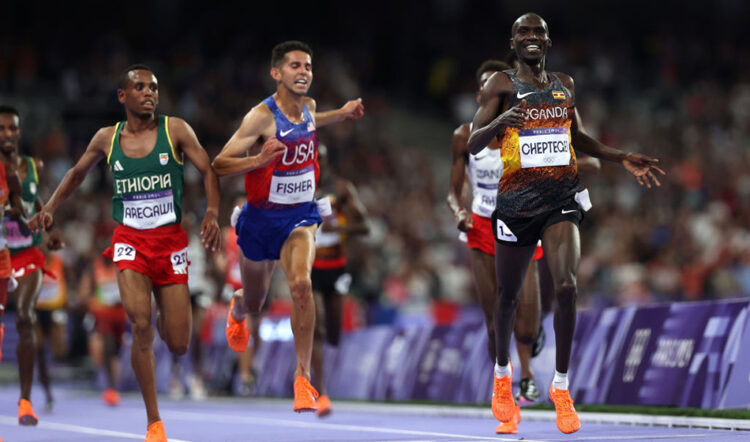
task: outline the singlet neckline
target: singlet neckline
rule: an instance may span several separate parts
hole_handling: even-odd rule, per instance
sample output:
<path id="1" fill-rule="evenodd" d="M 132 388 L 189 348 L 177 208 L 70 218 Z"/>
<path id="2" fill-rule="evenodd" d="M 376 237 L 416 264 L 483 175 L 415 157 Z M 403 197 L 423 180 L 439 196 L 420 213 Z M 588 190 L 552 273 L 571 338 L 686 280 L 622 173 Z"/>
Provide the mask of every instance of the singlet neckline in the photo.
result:
<path id="1" fill-rule="evenodd" d="M 299 123 L 295 123 L 291 121 L 281 108 L 273 95 L 270 96 L 270 97 L 279 113 L 283 117 L 286 122 L 294 126 L 300 126 L 306 123 L 307 106 L 303 101 L 302 106 L 302 121 Z"/>
<path id="2" fill-rule="evenodd" d="M 521 79 L 518 75 L 518 70 L 516 70 L 511 72 L 511 73 L 519 83 L 530 87 L 536 90 L 542 91 L 546 91 L 552 88 L 555 82 L 559 78 L 551 72 L 547 72 L 547 76 L 550 78 L 549 82 L 546 87 L 542 88 L 538 88 L 532 84 L 529 83 Z"/>
<path id="3" fill-rule="evenodd" d="M 120 132 L 118 135 L 118 143 L 121 152 L 123 156 L 129 159 L 137 160 L 146 158 L 152 154 L 156 149 L 158 145 L 159 137 L 159 129 L 162 124 L 162 120 L 161 116 L 157 116 L 157 130 L 156 139 L 154 145 L 149 152 L 145 155 L 141 157 L 132 157 L 126 154 L 122 146 L 122 133 L 127 123 L 127 120 L 121 125 Z"/>

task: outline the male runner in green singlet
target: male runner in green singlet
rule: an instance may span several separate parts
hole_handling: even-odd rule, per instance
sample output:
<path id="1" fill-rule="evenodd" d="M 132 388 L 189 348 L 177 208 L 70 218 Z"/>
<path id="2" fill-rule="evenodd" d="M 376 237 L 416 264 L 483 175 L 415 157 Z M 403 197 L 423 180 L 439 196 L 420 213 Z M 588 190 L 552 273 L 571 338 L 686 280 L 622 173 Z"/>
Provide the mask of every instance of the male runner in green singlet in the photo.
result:
<path id="1" fill-rule="evenodd" d="M 206 247 L 216 251 L 220 240 L 217 218 L 219 199 L 219 184 L 208 157 L 190 126 L 183 120 L 155 114 L 159 99 L 158 82 L 151 70 L 142 64 L 128 67 L 120 81 L 117 94 L 126 111 L 127 120 L 99 130 L 76 165 L 69 170 L 50 199 L 30 222 L 30 228 L 47 227 L 52 223 L 52 215 L 57 206 L 77 188 L 91 169 L 101 160 L 106 159 L 114 179 L 114 195 L 112 201 L 112 216 L 119 224 L 113 233 L 112 246 L 104 252 L 118 265 L 118 284 L 123 305 L 128 315 L 133 336 L 131 362 L 145 402 L 148 421 L 147 442 L 166 440 L 163 423 L 159 415 L 156 395 L 151 296 L 153 290 L 157 306 L 157 329 L 172 353 L 183 354 L 187 351 L 191 333 L 191 310 L 187 279 L 187 236 L 180 226 L 181 218 L 183 162 L 186 156 L 202 174 L 207 200 L 207 210 L 201 226 L 202 241 Z"/>

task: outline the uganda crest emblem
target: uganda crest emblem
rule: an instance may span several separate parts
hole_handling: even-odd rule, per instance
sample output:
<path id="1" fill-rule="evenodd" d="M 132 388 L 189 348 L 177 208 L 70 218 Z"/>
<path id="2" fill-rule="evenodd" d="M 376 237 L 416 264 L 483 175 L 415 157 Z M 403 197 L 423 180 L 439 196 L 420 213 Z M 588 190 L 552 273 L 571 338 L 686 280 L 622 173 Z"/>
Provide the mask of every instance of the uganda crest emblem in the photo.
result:
<path id="1" fill-rule="evenodd" d="M 159 156 L 159 161 L 161 165 L 165 165 L 168 163 L 169 157 L 168 153 L 160 153 Z"/>

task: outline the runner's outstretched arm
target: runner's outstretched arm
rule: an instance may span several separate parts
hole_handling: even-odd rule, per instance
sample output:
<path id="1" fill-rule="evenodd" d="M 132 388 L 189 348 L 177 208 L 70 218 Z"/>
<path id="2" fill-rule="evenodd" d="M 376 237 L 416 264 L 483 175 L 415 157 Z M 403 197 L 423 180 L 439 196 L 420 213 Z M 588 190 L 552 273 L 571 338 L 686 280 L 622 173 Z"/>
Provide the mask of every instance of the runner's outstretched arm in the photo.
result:
<path id="1" fill-rule="evenodd" d="M 657 186 L 661 185 L 654 171 L 666 176 L 664 171 L 656 165 L 660 160 L 642 154 L 627 152 L 608 146 L 591 137 L 584 131 L 579 112 L 574 107 L 571 128 L 571 140 L 574 148 L 590 155 L 609 161 L 621 163 L 625 169 L 635 176 L 639 184 L 650 188 L 652 183 Z M 557 73 L 563 84 L 574 96 L 575 94 L 573 79 L 569 75 Z"/>
<path id="2" fill-rule="evenodd" d="M 61 233 L 53 227 L 46 231 L 47 235 L 46 246 L 49 250 L 58 250 L 64 247 L 65 245 L 62 239 Z M 40 177 L 44 168 L 44 164 L 42 160 L 35 158 L 31 158 L 36 164 L 37 173 Z M 42 208 L 44 204 L 42 197 L 37 194 L 37 197 L 34 203 L 35 207 L 35 212 L 39 212 Z"/>
<path id="3" fill-rule="evenodd" d="M 193 128 L 180 118 L 174 117 L 169 119 L 169 129 L 181 152 L 192 162 L 202 175 L 207 202 L 206 213 L 202 222 L 200 231 L 204 247 L 213 251 L 219 250 L 221 240 L 218 221 L 219 191 L 220 187 L 218 178 L 210 164 L 210 160 L 205 150 L 200 144 Z"/>
<path id="4" fill-rule="evenodd" d="M 53 213 L 57 206 L 68 197 L 80 185 L 91 170 L 97 163 L 107 156 L 114 130 L 114 126 L 110 126 L 99 130 L 93 137 L 84 153 L 75 165 L 67 172 L 58 186 L 48 201 L 32 218 L 29 222 L 29 228 L 33 231 L 38 231 L 39 228 L 46 230 L 53 224 Z"/>
<path id="5" fill-rule="evenodd" d="M 316 103 L 312 98 L 308 104 L 309 109 L 313 113 L 316 127 L 322 127 L 334 123 L 340 122 L 349 119 L 358 119 L 364 117 L 364 106 L 360 97 L 355 100 L 351 100 L 344 104 L 341 108 L 324 112 L 316 112 Z"/>

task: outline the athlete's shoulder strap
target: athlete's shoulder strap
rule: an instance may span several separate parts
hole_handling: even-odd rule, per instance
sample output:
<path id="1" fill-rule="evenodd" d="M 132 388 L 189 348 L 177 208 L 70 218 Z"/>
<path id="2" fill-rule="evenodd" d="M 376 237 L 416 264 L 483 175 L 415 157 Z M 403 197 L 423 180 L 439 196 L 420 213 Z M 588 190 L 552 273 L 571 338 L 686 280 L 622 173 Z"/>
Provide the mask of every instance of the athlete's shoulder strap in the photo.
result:
<path id="1" fill-rule="evenodd" d="M 557 74 L 558 73 L 548 72 L 548 74 L 552 79 L 551 83 L 559 84 L 562 85 L 562 81 Z"/>
<path id="2" fill-rule="evenodd" d="M 114 150 L 115 142 L 117 139 L 119 144 L 118 136 L 124 126 L 124 122 L 122 121 L 116 123 L 110 142 L 109 150 L 107 156 L 107 164 L 110 164 L 110 159 Z"/>
<path id="3" fill-rule="evenodd" d="M 36 164 L 33 157 L 26 155 L 22 155 L 25 160 L 27 164 L 27 176 L 29 176 L 33 177 L 33 181 L 37 183 L 39 182 L 38 174 Z"/>
<path id="4" fill-rule="evenodd" d="M 274 96 L 270 96 L 263 100 L 263 103 L 267 105 L 272 114 L 276 115 L 279 111 L 278 105 L 277 104 L 273 97 Z"/>
<path id="5" fill-rule="evenodd" d="M 162 127 L 167 141 L 170 148 L 170 151 L 173 158 L 179 165 L 183 165 L 184 160 L 183 160 L 181 155 L 179 155 L 172 140 L 169 129 L 169 116 L 165 115 L 159 115 L 159 126 Z M 157 133 L 157 137 L 159 136 Z"/>
<path id="6" fill-rule="evenodd" d="M 306 103 L 303 103 L 303 120 L 306 121 L 313 121 L 312 115 Z"/>

